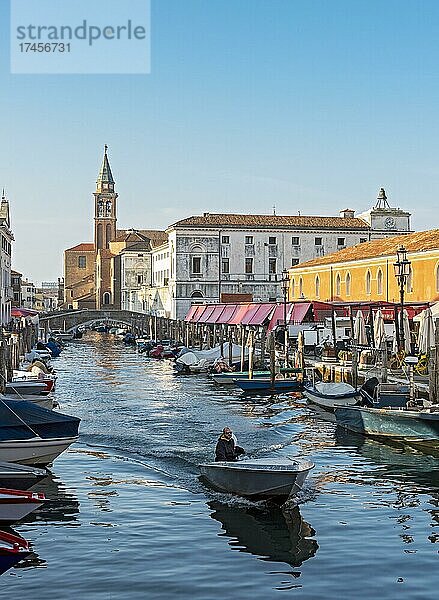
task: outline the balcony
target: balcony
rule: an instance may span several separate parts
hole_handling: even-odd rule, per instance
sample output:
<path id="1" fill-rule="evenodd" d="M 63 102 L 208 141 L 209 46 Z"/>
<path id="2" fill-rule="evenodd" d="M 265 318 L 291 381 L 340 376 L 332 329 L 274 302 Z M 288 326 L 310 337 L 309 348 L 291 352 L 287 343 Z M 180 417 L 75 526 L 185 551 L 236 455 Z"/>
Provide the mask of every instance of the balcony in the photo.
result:
<path id="1" fill-rule="evenodd" d="M 321 257 L 325 255 L 325 251 L 323 246 L 315 246 L 315 256 L 317 257 Z"/>

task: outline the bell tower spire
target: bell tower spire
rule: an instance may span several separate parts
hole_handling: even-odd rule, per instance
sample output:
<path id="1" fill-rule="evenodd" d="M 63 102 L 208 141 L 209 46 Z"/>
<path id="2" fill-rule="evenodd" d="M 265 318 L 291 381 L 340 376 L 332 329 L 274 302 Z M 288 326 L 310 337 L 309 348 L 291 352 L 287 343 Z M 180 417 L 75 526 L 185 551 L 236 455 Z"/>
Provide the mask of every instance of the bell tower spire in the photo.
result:
<path id="1" fill-rule="evenodd" d="M 95 202 L 95 214 L 94 218 L 95 224 L 95 230 L 94 241 L 96 251 L 108 248 L 110 242 L 116 240 L 116 223 L 117 219 L 116 206 L 118 195 L 114 190 L 115 182 L 112 173 L 108 157 L 108 146 L 105 144 L 103 160 L 96 184 L 96 191 L 94 192 Z"/>

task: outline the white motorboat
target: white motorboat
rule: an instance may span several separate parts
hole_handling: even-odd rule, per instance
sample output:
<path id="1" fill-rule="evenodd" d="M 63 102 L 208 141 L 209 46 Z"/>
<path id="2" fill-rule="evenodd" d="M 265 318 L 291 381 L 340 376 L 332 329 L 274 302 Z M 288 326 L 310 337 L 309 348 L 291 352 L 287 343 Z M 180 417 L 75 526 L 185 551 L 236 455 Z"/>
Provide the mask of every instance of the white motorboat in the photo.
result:
<path id="1" fill-rule="evenodd" d="M 74 339 L 74 332 L 70 331 L 55 330 L 50 332 L 50 337 L 52 337 L 56 339 L 65 341 L 69 341 Z"/>
<path id="2" fill-rule="evenodd" d="M 58 402 L 50 395 L 35 395 L 10 394 L 6 394 L 0 397 L 12 401 L 18 401 L 25 400 L 46 409 L 51 410 L 59 406 Z"/>
<path id="3" fill-rule="evenodd" d="M 303 393 L 310 402 L 330 412 L 334 412 L 335 408 L 339 406 L 356 404 L 361 399 L 360 391 L 349 384 L 342 382 L 335 383 L 318 382 L 313 385 L 305 385 Z"/>
<path id="4" fill-rule="evenodd" d="M 33 403 L 22 400 L 10 400 L 0 396 L 0 461 L 26 464 L 45 465 L 50 463 L 73 443 L 77 441 L 80 419 L 71 416 L 41 408 Z"/>
<path id="5" fill-rule="evenodd" d="M 0 523 L 14 523 L 22 519 L 45 503 L 46 499 L 43 493 L 14 490 L 0 488 Z"/>
<path id="6" fill-rule="evenodd" d="M 215 462 L 200 465 L 201 477 L 212 487 L 216 490 L 241 496 L 256 498 L 286 498 L 291 495 L 295 495 L 302 487 L 309 472 L 314 466 L 313 462 L 299 458 L 291 459 L 285 458 L 264 458 L 260 459 L 249 459 L 233 462 Z"/>
<path id="7" fill-rule="evenodd" d="M 7 382 L 5 388 L 6 394 L 18 394 L 22 395 L 31 394 L 40 394 L 46 392 L 47 388 L 45 383 L 41 381 L 31 380 L 21 380 L 19 381 Z"/>
<path id="8" fill-rule="evenodd" d="M 43 466 L 51 464 L 54 460 L 72 444 L 78 440 L 78 436 L 74 436 L 63 438 L 49 438 L 51 439 L 37 437 L 24 440 L 14 440 L 0 441 L 0 461 L 5 462 L 14 462 L 27 465 L 39 465 Z"/>

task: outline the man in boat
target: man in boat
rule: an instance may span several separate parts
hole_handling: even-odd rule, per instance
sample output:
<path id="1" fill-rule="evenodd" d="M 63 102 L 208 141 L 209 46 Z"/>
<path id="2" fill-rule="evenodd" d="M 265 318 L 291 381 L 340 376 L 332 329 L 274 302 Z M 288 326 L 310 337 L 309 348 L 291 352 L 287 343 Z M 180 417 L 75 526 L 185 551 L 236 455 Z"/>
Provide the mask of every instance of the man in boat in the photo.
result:
<path id="1" fill-rule="evenodd" d="M 215 461 L 223 461 L 232 462 L 237 461 L 239 456 L 245 453 L 244 449 L 236 444 L 236 439 L 233 435 L 232 431 L 229 427 L 225 427 L 223 430 L 221 435 L 218 440 L 215 451 Z"/>

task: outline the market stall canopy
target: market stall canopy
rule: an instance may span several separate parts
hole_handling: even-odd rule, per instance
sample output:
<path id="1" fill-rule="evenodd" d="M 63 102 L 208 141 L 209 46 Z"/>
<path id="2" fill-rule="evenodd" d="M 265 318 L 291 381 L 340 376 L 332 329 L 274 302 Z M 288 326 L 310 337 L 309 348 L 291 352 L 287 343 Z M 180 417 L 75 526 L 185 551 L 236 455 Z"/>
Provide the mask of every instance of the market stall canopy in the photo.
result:
<path id="1" fill-rule="evenodd" d="M 18 307 L 14 307 L 11 311 L 11 316 L 14 317 L 19 317 L 17 318 L 25 317 L 34 316 L 38 314 L 38 311 L 30 309 Z"/>

